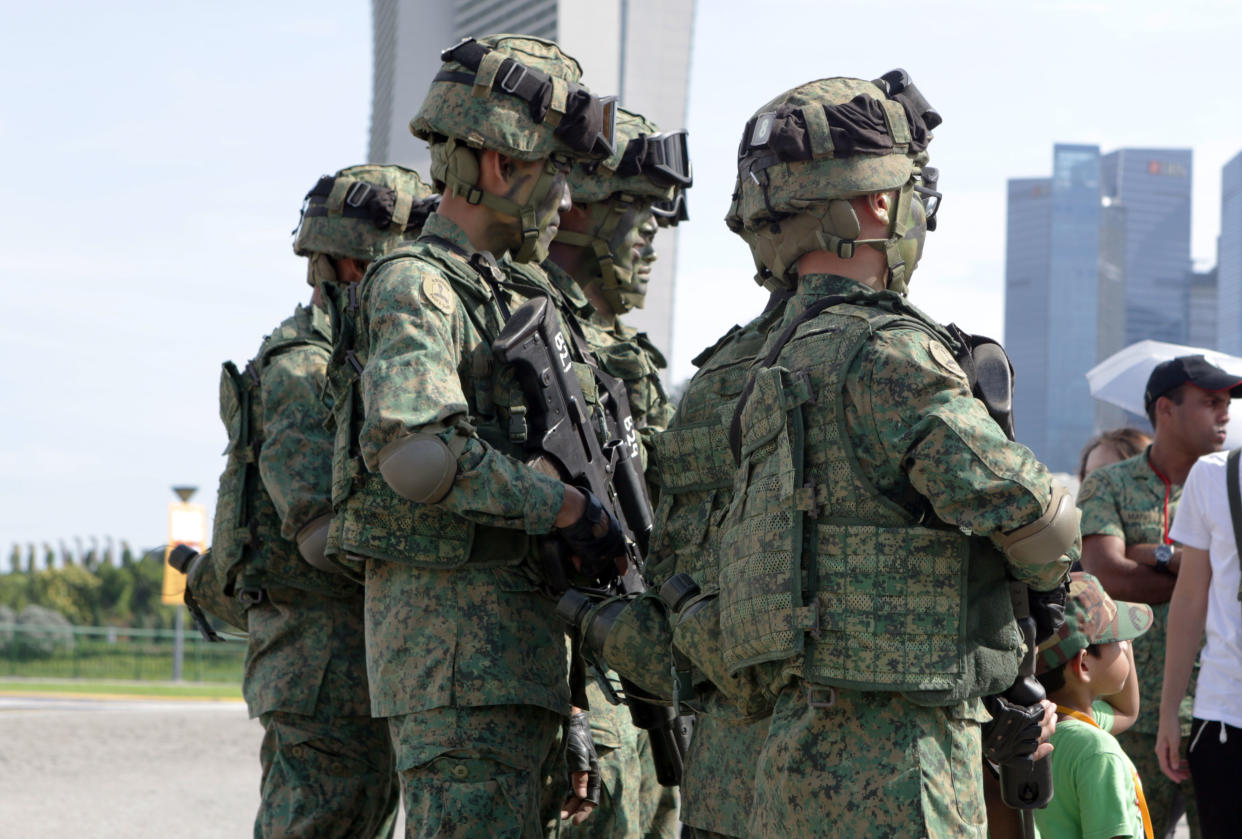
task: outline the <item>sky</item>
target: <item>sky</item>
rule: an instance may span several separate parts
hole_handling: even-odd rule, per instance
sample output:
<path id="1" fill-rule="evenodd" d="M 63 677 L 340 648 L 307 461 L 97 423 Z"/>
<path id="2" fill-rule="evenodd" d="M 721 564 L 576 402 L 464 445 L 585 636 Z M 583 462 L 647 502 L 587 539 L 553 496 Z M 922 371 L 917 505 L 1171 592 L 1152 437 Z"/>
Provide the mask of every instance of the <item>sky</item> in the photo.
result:
<path id="1" fill-rule="evenodd" d="M 322 174 L 365 160 L 371 95 L 371 5 L 363 0 L 77 2 L 6 3 L 0 34 L 0 222 L 5 312 L 0 338 L 0 553 L 13 544 L 116 538 L 143 549 L 164 542 L 173 484 L 200 486 L 196 499 L 212 509 L 226 438 L 216 407 L 220 363 L 251 358 L 264 336 L 308 296 L 304 263 L 290 251 L 302 196 Z M 691 374 L 690 359 L 733 323 L 746 321 L 763 306 L 747 248 L 723 226 L 741 126 L 763 103 L 801 82 L 836 74 L 871 78 L 903 66 L 944 120 L 930 149 L 946 198 L 910 291 L 913 301 L 939 319 L 1003 339 L 1005 179 L 1049 175 L 1054 142 L 1091 142 L 1103 147 L 1188 147 L 1194 150 L 1193 258 L 1214 265 L 1222 165 L 1242 149 L 1242 115 L 1236 91 L 1236 34 L 1242 30 L 1242 5 L 1213 0 L 1007 3 L 941 0 L 935 3 L 699 0 L 692 51 L 688 127 L 696 179 L 679 242 L 672 380 Z"/>

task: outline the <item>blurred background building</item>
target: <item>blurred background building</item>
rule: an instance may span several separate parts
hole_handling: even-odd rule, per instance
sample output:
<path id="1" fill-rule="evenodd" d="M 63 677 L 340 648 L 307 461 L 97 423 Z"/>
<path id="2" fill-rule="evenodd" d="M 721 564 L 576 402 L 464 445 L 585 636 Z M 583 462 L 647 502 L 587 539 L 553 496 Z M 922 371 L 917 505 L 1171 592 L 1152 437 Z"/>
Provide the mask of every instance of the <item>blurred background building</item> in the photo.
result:
<path id="1" fill-rule="evenodd" d="M 1217 284 L 1219 299 L 1218 314 L 1218 343 L 1221 351 L 1242 356 L 1242 151 L 1225 165 L 1222 174 L 1221 228 L 1218 241 L 1218 263 Z"/>
<path id="2" fill-rule="evenodd" d="M 1104 155 L 1095 145 L 1056 144 L 1052 177 L 1011 179 L 1008 183 L 1005 338 L 1016 371 L 1015 424 L 1019 439 L 1055 470 L 1074 471 L 1081 447 L 1096 430 L 1141 422 L 1119 408 L 1091 400 L 1084 373 L 1098 362 L 1131 343 L 1146 339 L 1217 348 L 1215 271 L 1194 272 L 1190 254 L 1192 152 L 1188 149 L 1120 149 Z"/>
<path id="3" fill-rule="evenodd" d="M 411 136 L 408 127 L 440 65 L 439 52 L 464 38 L 501 32 L 522 33 L 555 40 L 583 66 L 583 82 L 596 93 L 617 95 L 622 106 L 642 114 L 667 131 L 685 126 L 692 32 L 695 0 L 372 0 L 374 73 L 369 161 L 407 165 L 427 176 L 431 159 L 425 144 Z M 661 231 L 656 240 L 660 256 L 650 282 L 646 308 L 626 315 L 625 322 L 648 333 L 657 346 L 667 351 L 671 344 L 677 236 L 675 228 Z M 690 191 L 690 210 L 695 212 Z"/>

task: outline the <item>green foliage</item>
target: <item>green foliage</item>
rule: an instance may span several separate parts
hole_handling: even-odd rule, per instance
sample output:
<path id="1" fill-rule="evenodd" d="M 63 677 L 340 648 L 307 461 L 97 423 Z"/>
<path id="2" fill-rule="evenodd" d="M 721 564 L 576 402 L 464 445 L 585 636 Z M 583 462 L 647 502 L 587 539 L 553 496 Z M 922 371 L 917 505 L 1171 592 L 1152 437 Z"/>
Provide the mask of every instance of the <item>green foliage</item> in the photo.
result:
<path id="1" fill-rule="evenodd" d="M 6 607 L 16 615 L 31 604 L 55 611 L 76 626 L 124 626 L 160 629 L 173 627 L 176 607 L 162 604 L 163 550 L 158 549 L 137 557 L 126 542 L 120 543 L 120 567 L 111 564 L 111 551 L 92 549 L 82 564 L 75 564 L 73 555 L 62 543 L 59 553 L 46 543 L 42 547 L 42 569 L 34 570 L 40 558 L 35 545 L 13 545 L 9 555 L 10 573 L 0 573 L 0 607 Z"/>
<path id="2" fill-rule="evenodd" d="M 23 631 L 15 633 L 9 644 L 14 648 L 13 652 L 18 659 L 33 659 L 50 658 L 57 650 L 73 648 L 72 625 L 64 616 L 54 610 L 31 604 L 26 607 L 17 615 L 16 623 Z"/>

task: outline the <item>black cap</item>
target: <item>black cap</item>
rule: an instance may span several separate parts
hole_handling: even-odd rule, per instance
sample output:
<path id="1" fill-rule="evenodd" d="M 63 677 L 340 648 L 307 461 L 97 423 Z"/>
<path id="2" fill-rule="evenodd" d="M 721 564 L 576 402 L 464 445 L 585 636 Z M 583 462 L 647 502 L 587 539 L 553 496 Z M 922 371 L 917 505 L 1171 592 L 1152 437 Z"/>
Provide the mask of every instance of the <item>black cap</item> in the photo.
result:
<path id="1" fill-rule="evenodd" d="M 1207 361 L 1203 355 L 1191 355 L 1175 358 L 1158 364 L 1149 376 L 1145 392 L 1145 409 L 1150 412 L 1152 404 L 1160 397 L 1183 384 L 1190 383 L 1206 391 L 1212 392 L 1228 390 L 1231 398 L 1242 398 L 1242 377 L 1231 374 Z"/>

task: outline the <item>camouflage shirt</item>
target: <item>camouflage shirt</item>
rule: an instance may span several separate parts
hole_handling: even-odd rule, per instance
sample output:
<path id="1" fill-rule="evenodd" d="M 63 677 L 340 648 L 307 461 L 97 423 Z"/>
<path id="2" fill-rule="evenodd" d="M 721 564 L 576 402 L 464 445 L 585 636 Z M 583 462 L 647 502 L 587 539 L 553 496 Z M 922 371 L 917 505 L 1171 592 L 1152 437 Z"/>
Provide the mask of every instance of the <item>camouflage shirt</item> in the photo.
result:
<path id="1" fill-rule="evenodd" d="M 443 216 L 431 214 L 417 243 L 394 260 L 377 262 L 362 282 L 359 356 L 365 359 L 361 382 L 365 415 L 360 436 L 362 455 L 371 471 L 378 468 L 378 452 L 390 441 L 424 429 L 442 435 L 469 434 L 460 457 L 456 482 L 444 500 L 430 506 L 479 524 L 536 534 L 550 533 L 563 499 L 563 485 L 484 441 L 482 431 L 504 433 L 495 419 L 481 418 L 476 365 L 487 365 L 499 322 L 490 314 L 486 334 L 481 329 L 482 319 L 447 278 L 444 264 L 462 265 L 453 276 L 480 299 L 494 300 L 493 291 L 467 264 L 473 249 L 461 228 Z M 563 626 L 535 583 L 519 566 L 523 556 L 495 556 L 496 567 L 463 566 L 443 569 L 369 558 L 366 567 L 367 644 L 373 714 L 390 717 L 439 707 L 526 704 L 568 714 L 569 700 Z M 508 283 L 499 288 L 511 309 L 525 299 Z M 466 419 L 480 423 L 480 435 L 463 430 Z M 397 527 L 395 522 L 375 522 L 372 527 Z"/>
<path id="2" fill-rule="evenodd" d="M 264 602 L 247 610 L 248 640 L 243 690 L 252 718 L 276 710 L 308 715 L 326 712 L 346 717 L 370 713 L 362 635 L 362 590 L 344 598 L 284 586 L 267 588 Z M 282 536 L 290 540 L 303 525 L 329 512 L 333 434 L 326 424 L 330 411 L 325 394 L 329 353 L 323 344 L 332 341 L 325 313 L 316 307 L 302 307 L 271 334 L 260 351 L 262 410 L 262 443 L 258 460 L 263 486 L 280 515 Z"/>
<path id="3" fill-rule="evenodd" d="M 845 417 L 861 473 L 869 478 L 877 492 L 916 514 L 930 512 L 941 521 L 980 535 L 997 536 L 1033 522 L 1042 515 L 1052 494 L 1052 476 L 1027 447 L 1009 441 L 971 392 L 964 373 L 944 346 L 924 332 L 911 328 L 897 328 L 876 333 L 857 355 L 847 375 L 844 390 Z M 775 334 L 819 297 L 857 292 L 861 286 L 849 279 L 827 275 L 811 275 L 800 279 L 798 291 L 788 304 L 784 320 L 773 329 Z M 1049 590 L 1059 583 L 1068 571 L 1068 560 L 1029 565 L 1010 563 L 1013 577 L 1039 590 Z"/>
<path id="4" fill-rule="evenodd" d="M 1138 544 L 1158 544 L 1164 541 L 1172 523 L 1182 490 L 1182 485 L 1166 484 L 1150 465 L 1148 458 L 1149 449 L 1129 459 L 1099 468 L 1086 477 L 1079 491 L 1077 501 L 1082 514 L 1081 529 L 1084 538 L 1094 535 L 1107 535 L 1122 538 L 1127 547 Z M 1155 619 L 1148 632 L 1132 645 L 1144 708 L 1132 730 L 1144 734 L 1157 734 L 1159 721 L 1159 705 L 1163 681 L 1168 603 L 1152 604 Z M 1184 726 L 1190 722 L 1195 681 L 1192 677 L 1188 687 L 1188 694 L 1179 711 Z"/>

